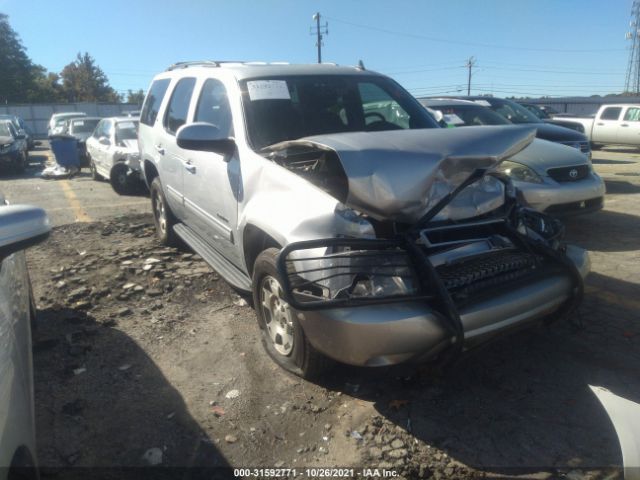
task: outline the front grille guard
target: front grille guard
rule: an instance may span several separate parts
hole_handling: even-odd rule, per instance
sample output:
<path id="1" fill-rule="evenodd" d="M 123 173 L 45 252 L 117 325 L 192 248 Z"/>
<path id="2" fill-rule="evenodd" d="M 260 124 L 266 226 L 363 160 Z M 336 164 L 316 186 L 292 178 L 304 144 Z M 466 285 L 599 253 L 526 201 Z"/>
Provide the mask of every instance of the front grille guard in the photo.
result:
<path id="1" fill-rule="evenodd" d="M 281 280 L 284 296 L 290 306 L 299 311 L 319 310 L 414 301 L 424 301 L 443 315 L 451 335 L 451 346 L 441 355 L 442 363 L 448 363 L 456 359 L 462 352 L 464 341 L 464 329 L 457 306 L 443 280 L 434 267 L 421 245 L 417 244 L 413 235 L 404 235 L 392 240 L 330 238 L 292 243 L 282 249 L 277 260 L 277 268 Z M 349 252 L 366 252 L 363 258 L 370 255 L 371 263 L 366 262 L 359 264 L 356 268 L 361 269 L 363 265 L 381 269 L 388 268 L 396 268 L 397 264 L 380 265 L 375 263 L 385 256 L 399 258 L 406 255 L 409 267 L 406 276 L 414 287 L 411 293 L 390 295 L 382 297 L 337 298 L 318 300 L 300 291 L 300 287 L 305 287 L 315 282 L 304 279 L 295 274 L 292 264 L 297 262 L 322 260 L 327 258 L 336 259 L 354 256 Z M 584 284 L 582 276 L 574 263 L 563 253 L 520 233 L 505 221 L 509 231 L 524 250 L 543 257 L 567 270 L 572 280 L 573 286 L 570 296 L 551 319 L 548 323 L 567 316 L 579 306 L 584 293 Z M 328 256 L 315 254 L 311 257 L 290 258 L 296 252 L 314 249 L 332 249 Z M 325 278 L 332 278 L 356 274 L 340 266 L 332 265 L 328 270 L 332 271 Z M 305 268 L 301 273 L 317 273 L 317 268 Z M 379 271 L 377 275 L 381 277 L 389 276 L 388 272 Z"/>

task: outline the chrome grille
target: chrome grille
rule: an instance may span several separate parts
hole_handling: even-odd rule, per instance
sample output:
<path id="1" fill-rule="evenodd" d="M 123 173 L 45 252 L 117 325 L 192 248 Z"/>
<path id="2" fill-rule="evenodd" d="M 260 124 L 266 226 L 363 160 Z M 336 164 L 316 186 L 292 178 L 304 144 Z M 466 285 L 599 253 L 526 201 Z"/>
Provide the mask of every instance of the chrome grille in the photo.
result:
<path id="1" fill-rule="evenodd" d="M 576 166 L 563 167 L 548 169 L 547 174 L 553 179 L 558 182 L 570 182 L 580 180 L 587 177 L 589 173 L 589 166 L 585 164 Z"/>

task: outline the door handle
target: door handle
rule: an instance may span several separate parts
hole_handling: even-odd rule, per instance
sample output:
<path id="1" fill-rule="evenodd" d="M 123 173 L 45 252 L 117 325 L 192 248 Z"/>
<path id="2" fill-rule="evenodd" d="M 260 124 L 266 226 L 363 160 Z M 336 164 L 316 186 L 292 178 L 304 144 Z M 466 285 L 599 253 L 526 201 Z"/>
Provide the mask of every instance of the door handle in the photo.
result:
<path id="1" fill-rule="evenodd" d="M 193 174 L 197 173 L 196 172 L 196 166 L 192 164 L 190 160 L 187 161 L 183 163 L 186 170 Z"/>
<path id="2" fill-rule="evenodd" d="M 621 124 L 621 127 L 627 127 L 630 125 L 626 124 Z"/>
<path id="3" fill-rule="evenodd" d="M 602 126 L 605 124 L 602 122 L 598 122 L 597 124 L 598 126 Z"/>
<path id="4" fill-rule="evenodd" d="M 155 145 L 155 148 L 157 152 L 161 155 L 164 155 L 165 153 L 165 149 L 161 146 L 163 145 L 157 144 L 159 145 Z"/>

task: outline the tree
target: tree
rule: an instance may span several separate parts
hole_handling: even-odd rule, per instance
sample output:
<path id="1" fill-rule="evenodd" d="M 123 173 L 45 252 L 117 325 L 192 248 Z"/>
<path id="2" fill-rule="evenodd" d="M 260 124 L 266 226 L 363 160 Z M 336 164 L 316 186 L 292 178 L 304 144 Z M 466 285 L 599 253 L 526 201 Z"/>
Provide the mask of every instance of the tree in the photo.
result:
<path id="1" fill-rule="evenodd" d="M 34 66 L 34 88 L 29 92 L 28 97 L 29 101 L 46 103 L 53 102 L 60 102 L 64 101 L 64 96 L 62 92 L 62 87 L 60 83 L 60 77 L 57 73 L 47 72 L 45 68 L 40 66 Z"/>
<path id="2" fill-rule="evenodd" d="M 8 16 L 4 14 L 0 14 L 0 101 L 4 102 L 12 102 L 17 103 L 29 101 L 29 92 L 36 88 L 34 84 L 34 76 L 36 67 L 27 55 L 24 47 L 18 35 L 11 27 L 8 20 Z"/>
<path id="3" fill-rule="evenodd" d="M 136 92 L 131 91 L 133 90 L 128 90 L 126 103 L 131 104 L 143 105 L 142 104 L 144 100 L 145 96 L 144 90 L 140 89 Z"/>
<path id="4" fill-rule="evenodd" d="M 107 77 L 101 69 L 96 65 L 95 61 L 86 51 L 84 54 L 78 53 L 76 60 L 65 66 L 60 75 L 62 82 L 62 91 L 66 100 L 70 102 L 92 102 L 96 101 L 109 102 L 119 102 L 121 99 L 115 90 L 109 85 Z"/>

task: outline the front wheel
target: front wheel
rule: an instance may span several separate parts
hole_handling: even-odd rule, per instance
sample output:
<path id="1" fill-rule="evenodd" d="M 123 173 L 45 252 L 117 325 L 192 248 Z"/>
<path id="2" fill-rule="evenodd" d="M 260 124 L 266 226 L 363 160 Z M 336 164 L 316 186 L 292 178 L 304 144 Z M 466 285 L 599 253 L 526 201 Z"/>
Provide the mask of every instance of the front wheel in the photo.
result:
<path id="1" fill-rule="evenodd" d="M 253 283 L 253 299 L 258 322 L 261 330 L 263 346 L 272 359 L 280 366 L 286 370 L 304 378 L 315 378 L 325 371 L 330 364 L 330 360 L 314 348 L 308 340 L 297 318 L 297 312 L 289 306 L 284 297 L 279 276 L 276 265 L 276 261 L 279 250 L 275 248 L 270 248 L 260 253 L 254 264 Z"/>
<path id="2" fill-rule="evenodd" d="M 178 240 L 176 235 L 173 230 L 173 226 L 177 223 L 177 221 L 166 201 L 163 191 L 161 182 L 159 177 L 155 177 L 150 186 L 150 195 L 151 199 L 157 238 L 163 245 L 170 246 L 174 246 L 178 244 Z"/>

